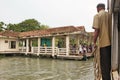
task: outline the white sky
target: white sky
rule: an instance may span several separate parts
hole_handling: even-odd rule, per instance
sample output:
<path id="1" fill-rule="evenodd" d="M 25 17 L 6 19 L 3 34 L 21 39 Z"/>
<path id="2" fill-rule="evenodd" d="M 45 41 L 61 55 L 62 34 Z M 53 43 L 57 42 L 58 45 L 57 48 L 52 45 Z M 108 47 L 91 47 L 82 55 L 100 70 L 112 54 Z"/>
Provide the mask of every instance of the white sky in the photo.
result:
<path id="1" fill-rule="evenodd" d="M 37 20 L 43 24 L 47 25 L 51 27 L 57 27 L 73 25 L 74 26 L 85 26 L 86 31 L 93 31 L 92 28 L 93 16 L 97 13 L 96 9 L 96 5 L 99 3 L 103 3 L 107 4 L 107 2 L 107 0 L 0 0 L 0 21 L 2 21 L 7 24 L 10 23 L 14 24 L 19 23 L 25 20 L 26 19 L 31 19 L 33 18 Z M 107 7 L 107 5 L 106 4 L 106 9 Z"/>

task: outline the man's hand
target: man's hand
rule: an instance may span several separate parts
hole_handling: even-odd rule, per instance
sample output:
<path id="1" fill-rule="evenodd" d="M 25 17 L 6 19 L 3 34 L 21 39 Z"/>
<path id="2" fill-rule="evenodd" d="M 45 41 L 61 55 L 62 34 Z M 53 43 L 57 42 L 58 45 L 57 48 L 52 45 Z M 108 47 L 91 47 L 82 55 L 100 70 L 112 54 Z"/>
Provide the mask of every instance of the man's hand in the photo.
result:
<path id="1" fill-rule="evenodd" d="M 93 43 L 95 44 L 93 45 L 95 50 L 97 47 L 96 43 Z"/>

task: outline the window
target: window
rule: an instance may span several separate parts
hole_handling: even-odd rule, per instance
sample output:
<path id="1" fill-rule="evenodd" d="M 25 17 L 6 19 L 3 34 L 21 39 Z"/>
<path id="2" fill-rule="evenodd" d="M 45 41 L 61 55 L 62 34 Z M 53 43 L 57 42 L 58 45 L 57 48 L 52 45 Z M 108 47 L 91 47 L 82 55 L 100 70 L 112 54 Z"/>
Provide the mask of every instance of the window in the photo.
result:
<path id="1" fill-rule="evenodd" d="M 11 41 L 10 43 L 10 47 L 11 49 L 15 49 L 16 47 L 16 41 Z"/>
<path id="2" fill-rule="evenodd" d="M 8 43 L 8 40 L 5 40 L 5 43 Z"/>

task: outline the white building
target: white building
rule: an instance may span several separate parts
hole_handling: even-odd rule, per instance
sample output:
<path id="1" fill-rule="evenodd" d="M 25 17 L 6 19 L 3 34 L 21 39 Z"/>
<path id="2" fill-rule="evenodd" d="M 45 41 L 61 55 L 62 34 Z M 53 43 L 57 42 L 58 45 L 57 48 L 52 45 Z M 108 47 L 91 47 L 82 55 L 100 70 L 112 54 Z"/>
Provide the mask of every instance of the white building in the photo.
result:
<path id="1" fill-rule="evenodd" d="M 14 32 L 8 31 L 2 31 L 4 32 L 0 32 L 0 52 L 14 52 L 19 51 L 19 47 L 18 44 L 19 44 L 17 36 L 19 34 Z"/>
<path id="2" fill-rule="evenodd" d="M 80 39 L 86 38 L 87 34 L 85 30 L 84 26 L 80 26 L 76 27 L 72 26 L 65 26 L 63 27 L 51 28 L 44 30 L 37 30 L 25 32 L 21 32 L 19 33 L 10 31 L 6 31 L 0 32 L 0 53 L 11 52 L 11 53 L 14 52 L 29 54 L 30 53 L 39 55 L 40 54 L 49 54 L 53 56 L 55 55 L 62 54 L 69 55 L 70 53 L 70 44 L 71 46 L 70 41 L 71 39 L 76 41 L 75 45 L 79 46 Z M 62 39 L 64 43 L 62 44 L 65 46 L 60 47 L 56 46 L 56 45 L 55 41 L 59 39 Z M 37 46 L 33 46 L 33 41 L 36 40 L 37 40 Z M 78 49 L 77 51 L 76 49 L 76 54 L 79 53 Z M 46 44 L 46 47 L 43 47 L 44 44 Z"/>

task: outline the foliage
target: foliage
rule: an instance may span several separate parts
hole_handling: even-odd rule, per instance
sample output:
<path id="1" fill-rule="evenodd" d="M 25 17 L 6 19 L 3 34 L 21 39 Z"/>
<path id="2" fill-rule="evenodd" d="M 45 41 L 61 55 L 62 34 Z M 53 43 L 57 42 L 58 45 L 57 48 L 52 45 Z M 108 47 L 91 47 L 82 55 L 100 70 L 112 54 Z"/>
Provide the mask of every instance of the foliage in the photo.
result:
<path id="1" fill-rule="evenodd" d="M 33 40 L 32 41 L 32 46 L 37 47 L 38 45 L 38 41 L 39 40 L 35 39 Z"/>
<path id="2" fill-rule="evenodd" d="M 7 25 L 7 29 L 10 30 L 18 32 L 23 32 L 28 31 L 42 29 L 46 29 L 50 27 L 46 25 L 41 25 L 41 23 L 34 19 L 28 19 L 21 22 L 22 23 L 15 24 L 11 24 L 11 23 Z"/>
<path id="3" fill-rule="evenodd" d="M 65 43 L 65 38 L 56 38 L 56 40 L 55 45 L 60 48 L 64 48 L 66 46 Z"/>
<path id="4" fill-rule="evenodd" d="M 0 22 L 0 31 L 3 31 L 3 28 L 4 22 Z"/>
<path id="5" fill-rule="evenodd" d="M 76 40 L 72 38 L 71 40 L 70 38 L 70 44 L 74 45 L 75 43 L 76 45 Z"/>
<path id="6" fill-rule="evenodd" d="M 18 28 L 20 28 L 20 32 L 28 31 L 35 30 L 40 28 L 40 24 L 37 20 L 31 19 L 27 19 L 29 20 L 26 20 L 18 24 Z"/>
<path id="7" fill-rule="evenodd" d="M 48 29 L 50 27 L 47 25 L 40 25 L 40 29 Z"/>
<path id="8" fill-rule="evenodd" d="M 7 25 L 7 30 L 12 30 L 13 31 L 20 32 L 21 30 L 17 24 L 11 24 L 11 23 Z"/>

